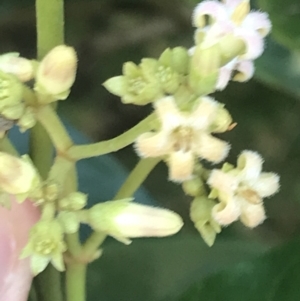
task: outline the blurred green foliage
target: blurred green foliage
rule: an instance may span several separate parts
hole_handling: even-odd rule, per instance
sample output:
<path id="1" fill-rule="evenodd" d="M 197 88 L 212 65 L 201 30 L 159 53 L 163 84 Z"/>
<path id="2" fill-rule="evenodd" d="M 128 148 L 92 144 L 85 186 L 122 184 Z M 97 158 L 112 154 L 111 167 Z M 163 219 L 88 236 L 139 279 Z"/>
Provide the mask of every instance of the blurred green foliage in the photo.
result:
<path id="1" fill-rule="evenodd" d="M 130 247 L 109 239 L 104 245 L 104 256 L 90 266 L 88 276 L 88 301 L 125 301 L 171 301 L 179 299 L 183 301 L 254 300 L 299 300 L 299 239 L 289 242 L 300 234 L 300 56 L 300 4 L 298 0 L 256 0 L 252 5 L 269 13 L 273 24 L 272 36 L 266 41 L 266 52 L 257 60 L 255 78 L 246 84 L 231 83 L 225 91 L 215 95 L 218 100 L 225 103 L 238 125 L 234 130 L 221 137 L 231 142 L 232 149 L 229 161 L 234 163 L 239 152 L 244 149 L 257 150 L 265 159 L 265 169 L 281 175 L 281 192 L 270 200 L 266 200 L 267 221 L 255 230 L 248 230 L 238 223 L 224 230 L 211 249 L 206 246 L 188 218 L 189 198 L 182 193 L 180 186 L 168 183 L 166 167 L 161 163 L 144 184 L 160 205 L 177 211 L 184 217 L 186 224 L 180 235 L 164 239 L 135 239 Z M 190 47 L 193 42 L 193 29 L 190 23 L 190 15 L 197 0 L 66 0 L 66 38 L 68 44 L 74 45 L 79 55 L 79 68 L 76 82 L 69 100 L 60 104 L 60 113 L 95 141 L 114 137 L 134 125 L 151 111 L 151 107 L 123 106 L 119 99 L 109 94 L 101 85 L 107 78 L 120 74 L 123 62 L 130 61 L 139 62 L 142 57 L 157 57 L 166 47 L 181 46 Z M 35 25 L 33 0 L 3 0 L 0 4 L 0 52 L 16 51 L 31 58 L 35 57 Z M 137 159 L 130 146 L 117 154 L 116 158 L 129 169 L 136 163 Z M 101 164 L 86 164 L 84 173 L 102 174 Z M 94 176 L 95 188 L 101 179 Z M 277 247 L 266 254 L 266 249 Z M 187 288 L 196 283 L 192 290 Z"/>

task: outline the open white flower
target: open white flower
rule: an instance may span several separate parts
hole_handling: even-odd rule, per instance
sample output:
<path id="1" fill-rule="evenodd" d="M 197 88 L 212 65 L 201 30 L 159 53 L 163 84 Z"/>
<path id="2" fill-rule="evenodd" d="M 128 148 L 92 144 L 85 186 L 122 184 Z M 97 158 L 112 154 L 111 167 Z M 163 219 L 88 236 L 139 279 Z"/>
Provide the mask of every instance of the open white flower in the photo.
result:
<path id="1" fill-rule="evenodd" d="M 254 59 L 261 55 L 263 51 L 263 38 L 271 31 L 271 23 L 266 13 L 256 12 L 250 12 L 250 5 L 249 0 L 224 0 L 223 2 L 213 1 L 203 1 L 195 8 L 192 20 L 194 26 L 197 27 L 196 36 L 204 36 L 203 43 L 209 45 L 216 43 L 223 37 L 228 34 L 232 34 L 237 37 L 242 39 L 247 47 L 246 52 L 243 56 L 244 59 Z M 209 22 L 206 22 L 205 16 L 209 16 Z"/>
<path id="2" fill-rule="evenodd" d="M 173 97 L 169 96 L 156 102 L 155 105 L 156 112 L 162 124 L 160 131 L 155 133 L 151 132 L 146 133 L 138 137 L 135 146 L 139 155 L 143 157 L 153 157 L 168 156 L 167 159 L 169 167 L 169 178 L 173 181 L 181 182 L 190 178 L 192 174 L 195 160 L 197 158 L 205 159 L 213 163 L 217 163 L 223 160 L 227 155 L 230 147 L 226 142 L 212 136 L 210 127 L 216 119 L 220 104 L 209 97 L 202 97 L 199 102 L 198 106 L 190 113 L 180 111 L 177 107 Z"/>
<path id="3" fill-rule="evenodd" d="M 213 170 L 208 180 L 208 184 L 217 191 L 218 197 L 220 203 L 214 206 L 212 213 L 215 220 L 222 225 L 227 225 L 233 222 L 239 218 L 246 226 L 251 228 L 255 227 L 264 221 L 265 217 L 265 211 L 263 205 L 263 198 L 271 196 L 279 190 L 279 176 L 274 173 L 270 173 L 262 172 L 262 167 L 263 161 L 260 155 L 252 151 L 243 151 L 239 157 L 236 168 L 227 172 L 220 170 Z"/>

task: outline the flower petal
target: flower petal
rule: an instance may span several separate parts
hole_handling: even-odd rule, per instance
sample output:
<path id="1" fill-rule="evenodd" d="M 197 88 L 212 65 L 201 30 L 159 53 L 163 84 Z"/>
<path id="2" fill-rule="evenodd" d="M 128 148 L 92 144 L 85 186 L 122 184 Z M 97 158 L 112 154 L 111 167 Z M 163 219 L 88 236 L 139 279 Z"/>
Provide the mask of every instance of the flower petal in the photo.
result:
<path id="1" fill-rule="evenodd" d="M 246 226 L 250 228 L 254 228 L 260 224 L 266 219 L 265 212 L 264 208 L 262 204 L 256 204 L 258 205 L 251 204 L 245 201 L 244 201 L 242 202 L 241 203 L 241 214 L 240 219 L 242 223 Z"/>
<path id="2" fill-rule="evenodd" d="M 268 17 L 268 15 L 267 13 L 259 12 L 250 12 L 244 20 L 242 26 L 243 24 L 243 27 L 258 31 L 262 37 L 265 37 L 271 30 L 272 25 Z"/>
<path id="3" fill-rule="evenodd" d="M 205 26 L 205 20 L 204 16 L 207 15 L 215 19 L 216 21 L 221 20 L 228 18 L 228 12 L 227 12 L 225 7 L 222 3 L 215 1 L 204 1 L 200 3 L 199 3 L 194 10 L 192 18 L 192 23 L 194 27 L 198 27 L 201 28 Z"/>
<path id="4" fill-rule="evenodd" d="M 174 97 L 170 96 L 162 98 L 154 103 L 155 111 L 157 114 L 159 118 L 162 123 L 162 130 L 165 131 L 171 131 L 182 124 L 184 119 L 182 114 L 181 113 L 178 109 L 175 102 Z"/>
<path id="5" fill-rule="evenodd" d="M 262 169 L 263 160 L 261 156 L 257 153 L 253 151 L 248 151 L 246 150 L 241 153 L 238 159 L 237 163 L 237 167 L 240 171 L 240 174 L 243 180 L 243 181 L 248 182 L 256 182 L 259 177 L 260 174 Z"/>
<path id="6" fill-rule="evenodd" d="M 142 134 L 142 135 L 138 137 L 134 145 L 135 149 L 139 156 L 147 158 L 148 157 L 157 157 L 162 156 L 168 154 L 171 150 L 171 146 L 170 140 L 168 136 L 166 136 L 164 132 L 152 133 L 148 133 Z"/>
<path id="7" fill-rule="evenodd" d="M 199 141 L 195 144 L 193 150 L 199 157 L 207 160 L 214 163 L 218 163 L 225 159 L 227 156 L 230 149 L 230 145 L 226 142 L 205 133 L 201 133 Z"/>
<path id="8" fill-rule="evenodd" d="M 254 65 L 252 61 L 248 60 L 242 60 L 244 61 L 240 61 L 235 69 L 239 72 L 233 78 L 234 81 L 243 82 L 248 81 L 253 76 L 254 72 Z"/>
<path id="9" fill-rule="evenodd" d="M 217 169 L 213 169 L 207 181 L 208 185 L 209 185 L 214 188 L 227 194 L 231 194 L 235 192 L 238 187 L 239 183 L 239 179 L 235 176 L 231 174 L 223 172 L 223 171 Z"/>
<path id="10" fill-rule="evenodd" d="M 217 91 L 218 90 L 223 90 L 227 85 L 231 78 L 232 73 L 236 64 L 236 60 L 234 59 L 224 66 L 220 68 L 219 74 L 216 86 Z"/>
<path id="11" fill-rule="evenodd" d="M 255 190 L 262 198 L 270 196 L 278 192 L 280 186 L 279 183 L 279 177 L 277 174 L 273 173 L 261 173 L 257 181 L 253 187 Z"/>
<path id="12" fill-rule="evenodd" d="M 196 130 L 204 130 L 208 128 L 213 121 L 218 109 L 218 102 L 213 99 L 214 98 L 208 97 L 201 97 L 201 98 L 200 102 L 198 106 L 193 112 L 188 120 L 192 123 L 191 126 Z"/>
<path id="13" fill-rule="evenodd" d="M 226 197 L 227 201 L 223 201 L 213 207 L 212 212 L 212 216 L 219 224 L 224 226 L 228 225 L 232 223 L 238 219 L 240 215 L 240 208 L 239 203 L 232 197 L 228 196 Z"/>
<path id="14" fill-rule="evenodd" d="M 182 182 L 191 178 L 193 170 L 194 164 L 194 157 L 192 153 L 193 152 L 185 152 L 180 151 L 176 152 L 172 152 L 168 160 L 169 172 L 169 178 L 171 181 L 178 182 Z"/>

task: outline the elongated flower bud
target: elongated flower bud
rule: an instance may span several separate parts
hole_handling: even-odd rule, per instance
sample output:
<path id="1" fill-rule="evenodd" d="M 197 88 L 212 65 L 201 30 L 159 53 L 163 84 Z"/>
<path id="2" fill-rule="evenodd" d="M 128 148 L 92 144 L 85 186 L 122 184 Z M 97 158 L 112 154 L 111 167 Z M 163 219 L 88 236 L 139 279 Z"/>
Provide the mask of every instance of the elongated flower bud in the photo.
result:
<path id="1" fill-rule="evenodd" d="M 135 203 L 130 203 L 128 199 L 126 200 L 110 201 L 93 206 L 88 212 L 87 221 L 96 231 L 103 232 L 126 244 L 132 242 L 127 238 L 142 237 L 159 237 L 172 235 L 178 232 L 183 225 L 183 221 L 179 215 L 169 210 L 156 208 Z"/>
<path id="2" fill-rule="evenodd" d="M 69 90 L 73 84 L 75 80 L 77 64 L 77 58 L 75 50 L 71 47 L 64 45 L 60 45 L 51 50 L 44 58 L 41 62 L 38 68 L 36 78 L 36 85 L 35 89 L 40 93 L 45 94 L 56 96 L 57 99 L 64 99 L 67 97 Z"/>

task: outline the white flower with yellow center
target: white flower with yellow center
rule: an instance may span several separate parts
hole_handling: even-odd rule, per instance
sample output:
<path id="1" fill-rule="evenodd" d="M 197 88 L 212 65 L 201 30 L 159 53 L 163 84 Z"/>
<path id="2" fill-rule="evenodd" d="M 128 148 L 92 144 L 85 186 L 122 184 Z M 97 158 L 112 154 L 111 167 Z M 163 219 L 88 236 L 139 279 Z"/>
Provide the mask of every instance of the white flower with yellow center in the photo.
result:
<path id="1" fill-rule="evenodd" d="M 265 219 L 265 211 L 263 205 L 263 198 L 268 197 L 276 193 L 279 189 L 279 176 L 274 173 L 270 173 L 262 172 L 262 167 L 263 161 L 260 155 L 252 151 L 243 151 L 239 157 L 236 168 L 226 172 L 219 170 L 213 170 L 208 180 L 208 183 L 217 193 L 220 203 L 214 206 L 212 213 L 213 218 L 221 225 L 228 225 L 238 219 L 246 226 L 252 228 L 262 223 Z"/>
<path id="2" fill-rule="evenodd" d="M 156 102 L 155 107 L 156 112 L 161 122 L 161 130 L 155 133 L 149 132 L 142 135 L 136 141 L 135 146 L 138 153 L 141 157 L 154 157 L 167 156 L 167 160 L 169 167 L 169 179 L 176 182 L 181 182 L 191 178 L 196 157 L 197 158 L 205 159 L 211 162 L 216 163 L 220 162 L 227 156 L 229 149 L 229 144 L 219 139 L 212 136 L 210 128 L 216 119 L 220 104 L 209 97 L 202 97 L 199 102 L 198 106 L 191 113 L 185 112 L 181 112 L 177 107 L 174 99 L 171 95 Z"/>

